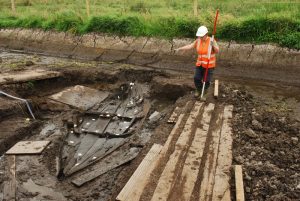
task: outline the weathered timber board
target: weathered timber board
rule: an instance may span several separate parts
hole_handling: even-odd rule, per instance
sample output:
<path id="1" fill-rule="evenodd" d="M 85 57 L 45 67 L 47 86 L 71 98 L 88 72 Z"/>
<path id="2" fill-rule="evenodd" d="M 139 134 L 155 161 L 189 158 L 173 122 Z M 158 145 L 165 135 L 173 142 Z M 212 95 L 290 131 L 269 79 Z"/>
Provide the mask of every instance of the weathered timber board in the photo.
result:
<path id="1" fill-rule="evenodd" d="M 174 177 L 176 165 L 178 163 L 181 153 L 182 152 L 187 150 L 185 150 L 188 146 L 187 142 L 188 144 L 189 139 L 192 134 L 192 127 L 194 124 L 198 115 L 203 104 L 199 102 L 196 102 L 192 111 L 191 112 L 189 117 L 183 130 L 176 143 L 174 152 L 171 154 L 167 163 L 159 180 L 153 196 L 151 200 L 153 201 L 162 200 L 167 200 L 168 196 L 170 192 L 175 178 Z"/>
<path id="2" fill-rule="evenodd" d="M 21 141 L 16 144 L 10 149 L 5 153 L 7 154 L 40 154 L 50 142 L 51 141 Z"/>
<path id="3" fill-rule="evenodd" d="M 215 180 L 214 184 L 212 200 L 219 201 L 230 201 L 230 170 L 232 163 L 232 132 L 229 120 L 232 118 L 233 105 L 230 106 L 225 106 L 224 111 L 222 127 L 222 131 L 221 132 L 219 149 L 217 165 L 215 176 Z"/>
<path id="4" fill-rule="evenodd" d="M 61 76 L 61 74 L 60 72 L 52 71 L 48 71 L 40 69 L 36 69 L 38 70 L 29 70 L 13 72 L 5 73 L 1 73 L 0 76 L 0 85 L 5 84 L 10 84 L 19 83 L 37 80 L 41 80 L 46 79 L 53 78 Z"/>
<path id="5" fill-rule="evenodd" d="M 139 201 L 141 195 L 146 185 L 148 180 L 147 179 L 156 165 L 158 160 L 160 151 L 162 150 L 162 146 L 158 144 L 154 144 L 146 156 L 138 167 L 125 186 L 119 194 L 116 199 L 122 201 Z"/>
<path id="6" fill-rule="evenodd" d="M 93 180 L 109 171 L 126 163 L 132 160 L 137 156 L 139 152 L 139 148 L 132 148 L 128 151 L 123 151 L 115 152 L 108 157 L 99 163 L 104 164 L 100 166 L 101 168 L 96 169 L 92 169 L 90 172 L 80 176 L 71 181 L 75 185 L 79 187 L 88 182 Z"/>
<path id="7" fill-rule="evenodd" d="M 202 128 L 197 128 L 194 138 L 190 147 L 188 151 L 186 161 L 185 159 L 185 164 L 183 168 L 182 173 L 179 179 L 180 180 L 175 183 L 183 184 L 180 188 L 182 189 L 182 194 L 180 199 L 183 201 L 189 201 L 193 191 L 197 178 L 199 171 L 199 169 L 202 159 L 203 152 L 204 150 L 210 123 L 211 117 L 212 112 L 214 108 L 214 104 L 209 104 L 205 109 L 201 120 L 200 125 L 202 125 Z"/>
<path id="8" fill-rule="evenodd" d="M 212 139 L 210 143 L 209 148 L 208 155 L 205 164 L 204 171 L 201 183 L 201 187 L 199 193 L 199 200 L 202 201 L 210 200 L 212 196 L 216 169 L 217 163 L 218 152 L 220 139 L 220 136 L 222 124 L 223 113 L 219 113 L 216 123 L 214 123 L 218 126 L 212 132 Z"/>
<path id="9" fill-rule="evenodd" d="M 121 146 L 127 142 L 127 140 L 122 138 L 115 138 L 111 139 L 107 139 L 107 141 L 103 144 L 105 145 L 101 147 L 93 154 L 85 156 L 85 160 L 82 162 L 73 167 L 65 173 L 67 176 L 72 174 L 92 164 L 97 162 L 114 151 Z"/>
<path id="10" fill-rule="evenodd" d="M 76 85 L 76 86 L 68 88 L 58 93 L 51 95 L 49 98 L 55 101 L 69 105 L 80 109 L 87 110 L 91 108 L 96 104 L 98 104 L 108 97 L 109 93 L 108 92 L 100 91 L 91 88 L 78 85 Z"/>

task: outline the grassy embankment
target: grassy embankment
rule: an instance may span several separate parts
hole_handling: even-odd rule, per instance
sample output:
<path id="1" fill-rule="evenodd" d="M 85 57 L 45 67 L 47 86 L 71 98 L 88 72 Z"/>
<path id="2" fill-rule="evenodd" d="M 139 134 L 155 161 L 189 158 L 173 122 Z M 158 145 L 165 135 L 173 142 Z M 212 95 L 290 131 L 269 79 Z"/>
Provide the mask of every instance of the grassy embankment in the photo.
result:
<path id="1" fill-rule="evenodd" d="M 291 48 L 300 49 L 300 2 L 296 0 L 284 0 L 268 1 L 254 0 L 250 1 L 246 0 L 225 0 L 219 1 L 203 0 L 199 0 L 198 10 L 199 14 L 198 17 L 194 17 L 193 10 L 193 0 L 97 0 L 90 0 L 90 11 L 91 15 L 87 17 L 85 6 L 85 0 L 16 0 L 16 13 L 11 12 L 9 0 L 0 0 L 0 28 L 20 27 L 29 28 L 40 28 L 48 30 L 66 31 L 81 34 L 94 31 L 122 35 L 164 37 L 162 38 L 186 37 L 194 38 L 197 29 L 199 25 L 204 24 L 208 26 L 211 31 L 216 8 L 220 9 L 220 19 L 218 24 L 217 37 L 223 40 L 234 40 L 240 42 L 267 43 L 276 43 L 282 46 Z"/>

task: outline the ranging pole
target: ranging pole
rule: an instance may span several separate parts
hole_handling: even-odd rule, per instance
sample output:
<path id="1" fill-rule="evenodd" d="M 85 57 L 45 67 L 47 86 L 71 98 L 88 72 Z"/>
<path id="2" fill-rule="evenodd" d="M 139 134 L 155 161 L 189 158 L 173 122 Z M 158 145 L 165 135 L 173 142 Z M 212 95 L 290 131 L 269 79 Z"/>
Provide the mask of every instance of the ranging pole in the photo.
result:
<path id="1" fill-rule="evenodd" d="M 209 46 L 208 51 L 208 61 L 207 66 L 205 71 L 205 75 L 204 77 L 202 90 L 201 95 L 201 99 L 203 96 L 205 87 L 208 71 L 210 59 L 211 57 L 212 45 L 211 45 L 214 40 L 214 36 L 216 32 L 217 18 L 218 20 L 219 9 L 217 9 L 214 23 L 214 27 L 212 37 L 211 37 Z"/>

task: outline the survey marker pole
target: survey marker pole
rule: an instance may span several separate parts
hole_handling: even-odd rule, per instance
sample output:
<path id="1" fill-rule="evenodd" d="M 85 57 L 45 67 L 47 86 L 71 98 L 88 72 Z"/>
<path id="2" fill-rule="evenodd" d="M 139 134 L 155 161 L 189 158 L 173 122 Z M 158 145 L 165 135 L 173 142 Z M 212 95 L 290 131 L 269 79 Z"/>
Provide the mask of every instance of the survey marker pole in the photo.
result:
<path id="1" fill-rule="evenodd" d="M 208 61 L 207 66 L 205 72 L 205 74 L 203 82 L 202 90 L 201 95 L 201 99 L 203 96 L 205 87 L 208 71 L 210 59 L 211 58 L 212 44 L 214 40 L 214 36 L 216 32 L 216 29 L 217 21 L 219 13 L 219 9 L 217 9 L 214 23 L 214 27 L 212 37 L 211 37 L 209 46 L 208 51 Z"/>

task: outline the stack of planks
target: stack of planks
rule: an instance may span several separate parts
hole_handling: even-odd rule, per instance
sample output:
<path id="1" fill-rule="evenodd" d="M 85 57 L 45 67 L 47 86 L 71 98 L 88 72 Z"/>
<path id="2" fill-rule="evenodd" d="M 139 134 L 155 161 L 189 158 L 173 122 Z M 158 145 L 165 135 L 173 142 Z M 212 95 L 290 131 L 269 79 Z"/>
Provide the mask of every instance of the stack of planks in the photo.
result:
<path id="1" fill-rule="evenodd" d="M 161 200 L 179 200 L 183 201 L 194 200 L 199 200 L 230 201 L 230 188 L 229 184 L 232 159 L 232 137 L 230 123 L 233 107 L 231 106 L 216 106 L 211 103 L 207 104 L 199 102 L 195 102 L 190 113 L 181 113 L 178 117 L 176 123 L 167 140 L 164 146 L 154 145 L 128 182 L 117 197 L 116 199 L 122 201 L 127 201 L 150 200 L 154 201 Z M 152 181 L 157 177 L 151 177 L 151 174 L 160 175 L 158 180 Z M 146 184 L 156 184 L 155 186 Z M 185 119 L 185 115 L 190 115 L 186 118 Z"/>

